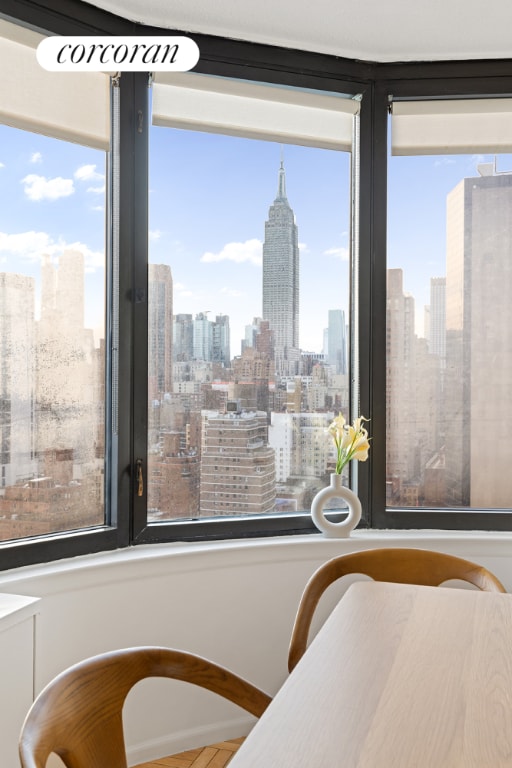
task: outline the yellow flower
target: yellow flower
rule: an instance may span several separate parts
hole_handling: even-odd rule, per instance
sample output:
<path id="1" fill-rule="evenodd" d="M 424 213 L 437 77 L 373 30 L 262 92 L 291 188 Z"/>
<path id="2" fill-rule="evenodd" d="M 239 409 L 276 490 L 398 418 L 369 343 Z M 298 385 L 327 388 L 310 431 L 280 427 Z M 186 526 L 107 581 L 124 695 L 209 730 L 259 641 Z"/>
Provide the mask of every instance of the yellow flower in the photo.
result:
<path id="1" fill-rule="evenodd" d="M 368 431 L 363 427 L 363 422 L 370 421 L 363 416 L 356 418 L 352 426 L 347 424 L 343 416 L 340 412 L 339 414 L 328 427 L 328 431 L 333 438 L 336 448 L 337 453 L 336 474 L 341 474 L 344 467 L 350 460 L 354 459 L 360 461 L 364 461 L 368 458 L 369 444 Z"/>
<path id="2" fill-rule="evenodd" d="M 328 428 L 329 433 L 334 437 L 335 443 L 342 439 L 345 425 L 345 419 L 341 413 L 333 421 Z"/>

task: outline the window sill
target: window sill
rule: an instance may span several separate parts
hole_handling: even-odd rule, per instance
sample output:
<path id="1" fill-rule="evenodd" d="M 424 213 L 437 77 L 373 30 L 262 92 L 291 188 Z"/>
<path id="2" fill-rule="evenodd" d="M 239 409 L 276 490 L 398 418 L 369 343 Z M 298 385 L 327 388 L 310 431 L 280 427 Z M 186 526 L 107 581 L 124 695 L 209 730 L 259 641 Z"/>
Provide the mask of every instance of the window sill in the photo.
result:
<path id="1" fill-rule="evenodd" d="M 70 588 L 69 577 L 85 578 L 89 583 L 108 584 L 107 572 L 129 570 L 138 567 L 155 575 L 161 572 L 167 575 L 171 572 L 197 572 L 233 566 L 241 567 L 269 563 L 323 561 L 335 556 L 360 549 L 382 547 L 412 547 L 445 551 L 468 559 L 495 558 L 509 558 L 512 544 L 512 532 L 421 530 L 400 530 L 358 529 L 347 539 L 328 538 L 318 534 L 311 534 L 241 539 L 147 544 L 75 557 L 42 564 L 24 566 L 2 572 L 0 576 L 0 592 L 9 590 L 9 585 L 17 585 L 20 581 L 24 585 L 46 582 L 51 592 L 65 592 Z M 59 578 L 64 572 L 67 580 Z"/>

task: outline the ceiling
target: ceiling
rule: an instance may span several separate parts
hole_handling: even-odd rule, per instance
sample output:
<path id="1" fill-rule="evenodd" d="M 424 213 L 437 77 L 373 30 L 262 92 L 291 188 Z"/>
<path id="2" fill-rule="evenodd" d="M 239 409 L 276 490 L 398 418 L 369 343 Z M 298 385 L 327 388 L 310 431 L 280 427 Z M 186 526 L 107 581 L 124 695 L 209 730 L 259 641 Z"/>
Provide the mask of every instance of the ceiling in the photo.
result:
<path id="1" fill-rule="evenodd" d="M 133 21 L 190 33 L 203 33 L 376 62 L 512 58 L 512 0 L 430 0 L 422 2 L 411 0 L 301 0 L 88 0 L 91 4 Z"/>

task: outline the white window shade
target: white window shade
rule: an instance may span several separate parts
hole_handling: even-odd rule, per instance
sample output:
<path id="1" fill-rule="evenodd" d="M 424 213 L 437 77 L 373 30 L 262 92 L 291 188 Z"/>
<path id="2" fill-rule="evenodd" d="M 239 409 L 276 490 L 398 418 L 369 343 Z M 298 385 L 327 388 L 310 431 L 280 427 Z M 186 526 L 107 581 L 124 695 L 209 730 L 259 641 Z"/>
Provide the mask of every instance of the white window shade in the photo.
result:
<path id="1" fill-rule="evenodd" d="M 512 153 L 512 99 L 492 99 L 417 101 L 394 102 L 392 106 L 392 155 L 458 154 L 491 153 Z"/>
<path id="2" fill-rule="evenodd" d="M 153 85 L 153 121 L 155 125 L 226 134 L 293 144 L 348 151 L 352 149 L 353 117 L 359 110 L 359 102 L 352 98 L 257 84 L 192 73 L 181 74 L 157 72 Z"/>
<path id="3" fill-rule="evenodd" d="M 108 150 L 110 142 L 110 77 L 100 72 L 55 73 L 44 70 L 38 63 L 36 57 L 36 47 L 43 36 L 0 19 L 0 122 L 15 127 L 101 149 Z"/>

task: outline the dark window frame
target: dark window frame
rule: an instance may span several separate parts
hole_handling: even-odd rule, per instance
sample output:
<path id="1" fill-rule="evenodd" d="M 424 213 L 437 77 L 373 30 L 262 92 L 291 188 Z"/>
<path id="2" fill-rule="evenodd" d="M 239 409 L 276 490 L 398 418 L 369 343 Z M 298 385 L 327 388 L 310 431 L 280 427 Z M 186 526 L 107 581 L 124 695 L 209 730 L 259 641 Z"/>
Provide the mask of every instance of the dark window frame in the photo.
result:
<path id="1" fill-rule="evenodd" d="M 512 91 L 512 60 L 439 62 L 392 64 L 354 61 L 343 58 L 203 35 L 193 35 L 202 53 L 196 72 L 342 93 L 363 94 L 360 119 L 359 289 L 360 411 L 371 418 L 372 448 L 368 462 L 357 465 L 359 495 L 365 510 L 371 510 L 361 524 L 375 528 L 445 528 L 455 530 L 511 530 L 512 511 L 385 509 L 385 334 L 386 298 L 381 286 L 386 284 L 387 117 L 389 98 L 510 95 Z M 119 239 L 121 259 L 119 301 L 119 433 L 107 443 L 116 459 L 107 475 L 106 499 L 110 499 L 109 524 L 92 530 L 64 533 L 0 544 L 0 569 L 13 567 L 143 543 L 183 540 L 234 538 L 316 532 L 307 513 L 206 521 L 146 524 L 146 497 L 135 493 L 135 461 L 140 457 L 146 465 L 147 389 L 146 367 L 139 362 L 147 357 L 147 132 L 148 128 L 147 73 L 124 73 L 120 79 L 120 142 Z M 136 24 L 76 0 L 4 0 L 1 17 L 53 34 L 70 35 L 115 34 L 159 34 L 163 30 Z M 166 29 L 166 33 L 189 34 Z"/>

